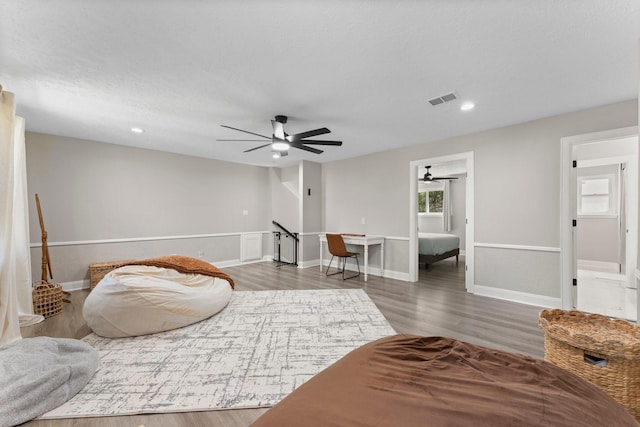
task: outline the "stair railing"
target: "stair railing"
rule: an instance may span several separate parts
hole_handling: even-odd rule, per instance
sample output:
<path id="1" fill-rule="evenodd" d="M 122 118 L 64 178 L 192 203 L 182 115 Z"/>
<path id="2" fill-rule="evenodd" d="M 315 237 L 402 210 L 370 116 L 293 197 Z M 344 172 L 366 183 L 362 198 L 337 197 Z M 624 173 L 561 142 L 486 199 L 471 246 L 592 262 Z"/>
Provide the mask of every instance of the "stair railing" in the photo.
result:
<path id="1" fill-rule="evenodd" d="M 298 233 L 292 233 L 276 221 L 272 221 L 273 224 L 281 230 L 273 231 L 274 235 L 274 255 L 273 259 L 277 264 L 278 267 L 284 264 L 294 265 L 298 265 L 298 250 L 299 240 Z"/>

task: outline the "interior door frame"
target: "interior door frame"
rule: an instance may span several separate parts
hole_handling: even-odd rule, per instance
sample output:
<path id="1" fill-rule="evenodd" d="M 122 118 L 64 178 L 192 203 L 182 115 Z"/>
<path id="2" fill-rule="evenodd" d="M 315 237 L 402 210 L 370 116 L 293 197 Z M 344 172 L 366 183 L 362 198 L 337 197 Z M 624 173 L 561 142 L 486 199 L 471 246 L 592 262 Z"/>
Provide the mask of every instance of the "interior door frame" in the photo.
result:
<path id="1" fill-rule="evenodd" d="M 409 265 L 409 279 L 412 283 L 418 281 L 418 208 L 417 204 L 418 182 L 418 171 L 419 167 L 429 164 L 435 164 L 461 160 L 465 160 L 466 164 L 465 211 L 466 222 L 465 231 L 465 237 L 466 241 L 465 250 L 465 287 L 468 293 L 474 293 L 474 245 L 475 241 L 474 232 L 474 155 L 473 151 L 469 151 L 450 155 L 411 161 L 410 163 L 409 184 Z"/>
<path id="2" fill-rule="evenodd" d="M 573 165 L 574 155 L 579 145 L 633 137 L 638 137 L 638 126 L 628 127 L 567 137 L 561 138 L 561 215 L 560 220 L 561 242 L 561 302 L 563 310 L 573 309 L 575 294 L 573 286 L 575 257 L 574 252 L 574 229 L 572 222 L 576 215 L 576 171 Z M 635 218 L 628 218 L 628 224 L 632 225 L 632 230 L 627 236 L 636 248 L 636 259 L 638 252 L 638 196 L 636 196 L 636 213 Z M 638 275 L 638 265 L 628 267 L 627 276 L 632 275 Z M 638 150 L 635 167 L 636 173 L 640 164 L 638 157 L 640 150 Z M 638 305 L 638 313 L 640 316 L 640 305 Z M 636 194 L 638 194 L 638 188 L 636 183 Z M 640 301 L 640 290 L 638 298 Z"/>

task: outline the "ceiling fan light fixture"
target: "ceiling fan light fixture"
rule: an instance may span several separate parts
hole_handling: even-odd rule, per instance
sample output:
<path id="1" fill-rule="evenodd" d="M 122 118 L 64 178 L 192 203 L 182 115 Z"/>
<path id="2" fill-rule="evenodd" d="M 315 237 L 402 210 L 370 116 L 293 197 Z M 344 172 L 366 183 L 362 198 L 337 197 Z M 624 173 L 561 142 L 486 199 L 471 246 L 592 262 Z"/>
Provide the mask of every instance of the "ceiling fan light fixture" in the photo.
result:
<path id="1" fill-rule="evenodd" d="M 288 149 L 293 148 L 309 152 L 315 154 L 320 154 L 324 151 L 314 147 L 315 145 L 338 146 L 342 146 L 342 141 L 308 139 L 317 136 L 326 134 L 331 132 L 328 128 L 324 127 L 290 135 L 285 132 L 283 126 L 287 121 L 287 117 L 282 115 L 277 115 L 274 120 L 271 120 L 273 131 L 271 136 L 261 134 L 225 125 L 221 125 L 222 127 L 252 135 L 264 139 L 262 140 L 235 140 L 217 139 L 217 141 L 235 141 L 258 142 L 264 142 L 264 144 L 245 150 L 244 153 L 251 152 L 266 147 L 270 147 L 272 151 L 276 151 L 280 153 L 280 157 L 284 157 L 288 155 Z"/>
<path id="2" fill-rule="evenodd" d="M 277 151 L 272 153 L 272 158 L 275 159 L 279 159 L 281 156 L 280 152 Z"/>
<path id="3" fill-rule="evenodd" d="M 276 151 L 286 151 L 290 148 L 290 144 L 284 141 L 276 141 L 272 143 L 271 148 Z"/>

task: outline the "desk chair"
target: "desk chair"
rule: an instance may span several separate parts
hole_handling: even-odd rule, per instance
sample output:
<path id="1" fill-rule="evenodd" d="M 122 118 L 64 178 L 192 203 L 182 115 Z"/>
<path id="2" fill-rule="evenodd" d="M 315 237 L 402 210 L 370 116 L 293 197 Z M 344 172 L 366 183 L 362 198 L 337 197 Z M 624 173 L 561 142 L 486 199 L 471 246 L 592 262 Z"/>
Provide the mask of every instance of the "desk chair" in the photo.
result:
<path id="1" fill-rule="evenodd" d="M 332 255 L 332 257 L 325 273 L 328 276 L 338 274 L 340 273 L 340 271 L 329 274 L 329 270 L 334 257 L 339 257 L 338 265 L 338 269 L 340 260 L 343 262 L 342 271 L 342 278 L 344 280 L 356 277 L 360 275 L 359 264 L 357 257 L 358 253 L 347 251 L 343 238 L 340 234 L 326 234 L 328 246 L 328 250 Z M 357 274 L 345 277 L 346 260 L 351 257 L 355 257 L 358 270 Z"/>

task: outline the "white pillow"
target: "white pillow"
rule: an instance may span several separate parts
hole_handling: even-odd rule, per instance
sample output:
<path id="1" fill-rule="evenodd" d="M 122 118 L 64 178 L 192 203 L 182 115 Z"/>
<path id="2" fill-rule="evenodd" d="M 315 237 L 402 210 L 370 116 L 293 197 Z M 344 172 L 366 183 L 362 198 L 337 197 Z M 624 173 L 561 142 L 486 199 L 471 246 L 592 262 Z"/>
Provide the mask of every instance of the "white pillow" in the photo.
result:
<path id="1" fill-rule="evenodd" d="M 98 335 L 111 338 L 133 336 L 156 333 L 186 326 L 208 318 L 223 309 L 231 299 L 232 289 L 227 280 L 198 274 L 184 274 L 171 269 L 148 266 L 131 265 L 118 268 L 107 274 L 90 293 L 83 306 L 83 315 L 89 327 Z"/>

